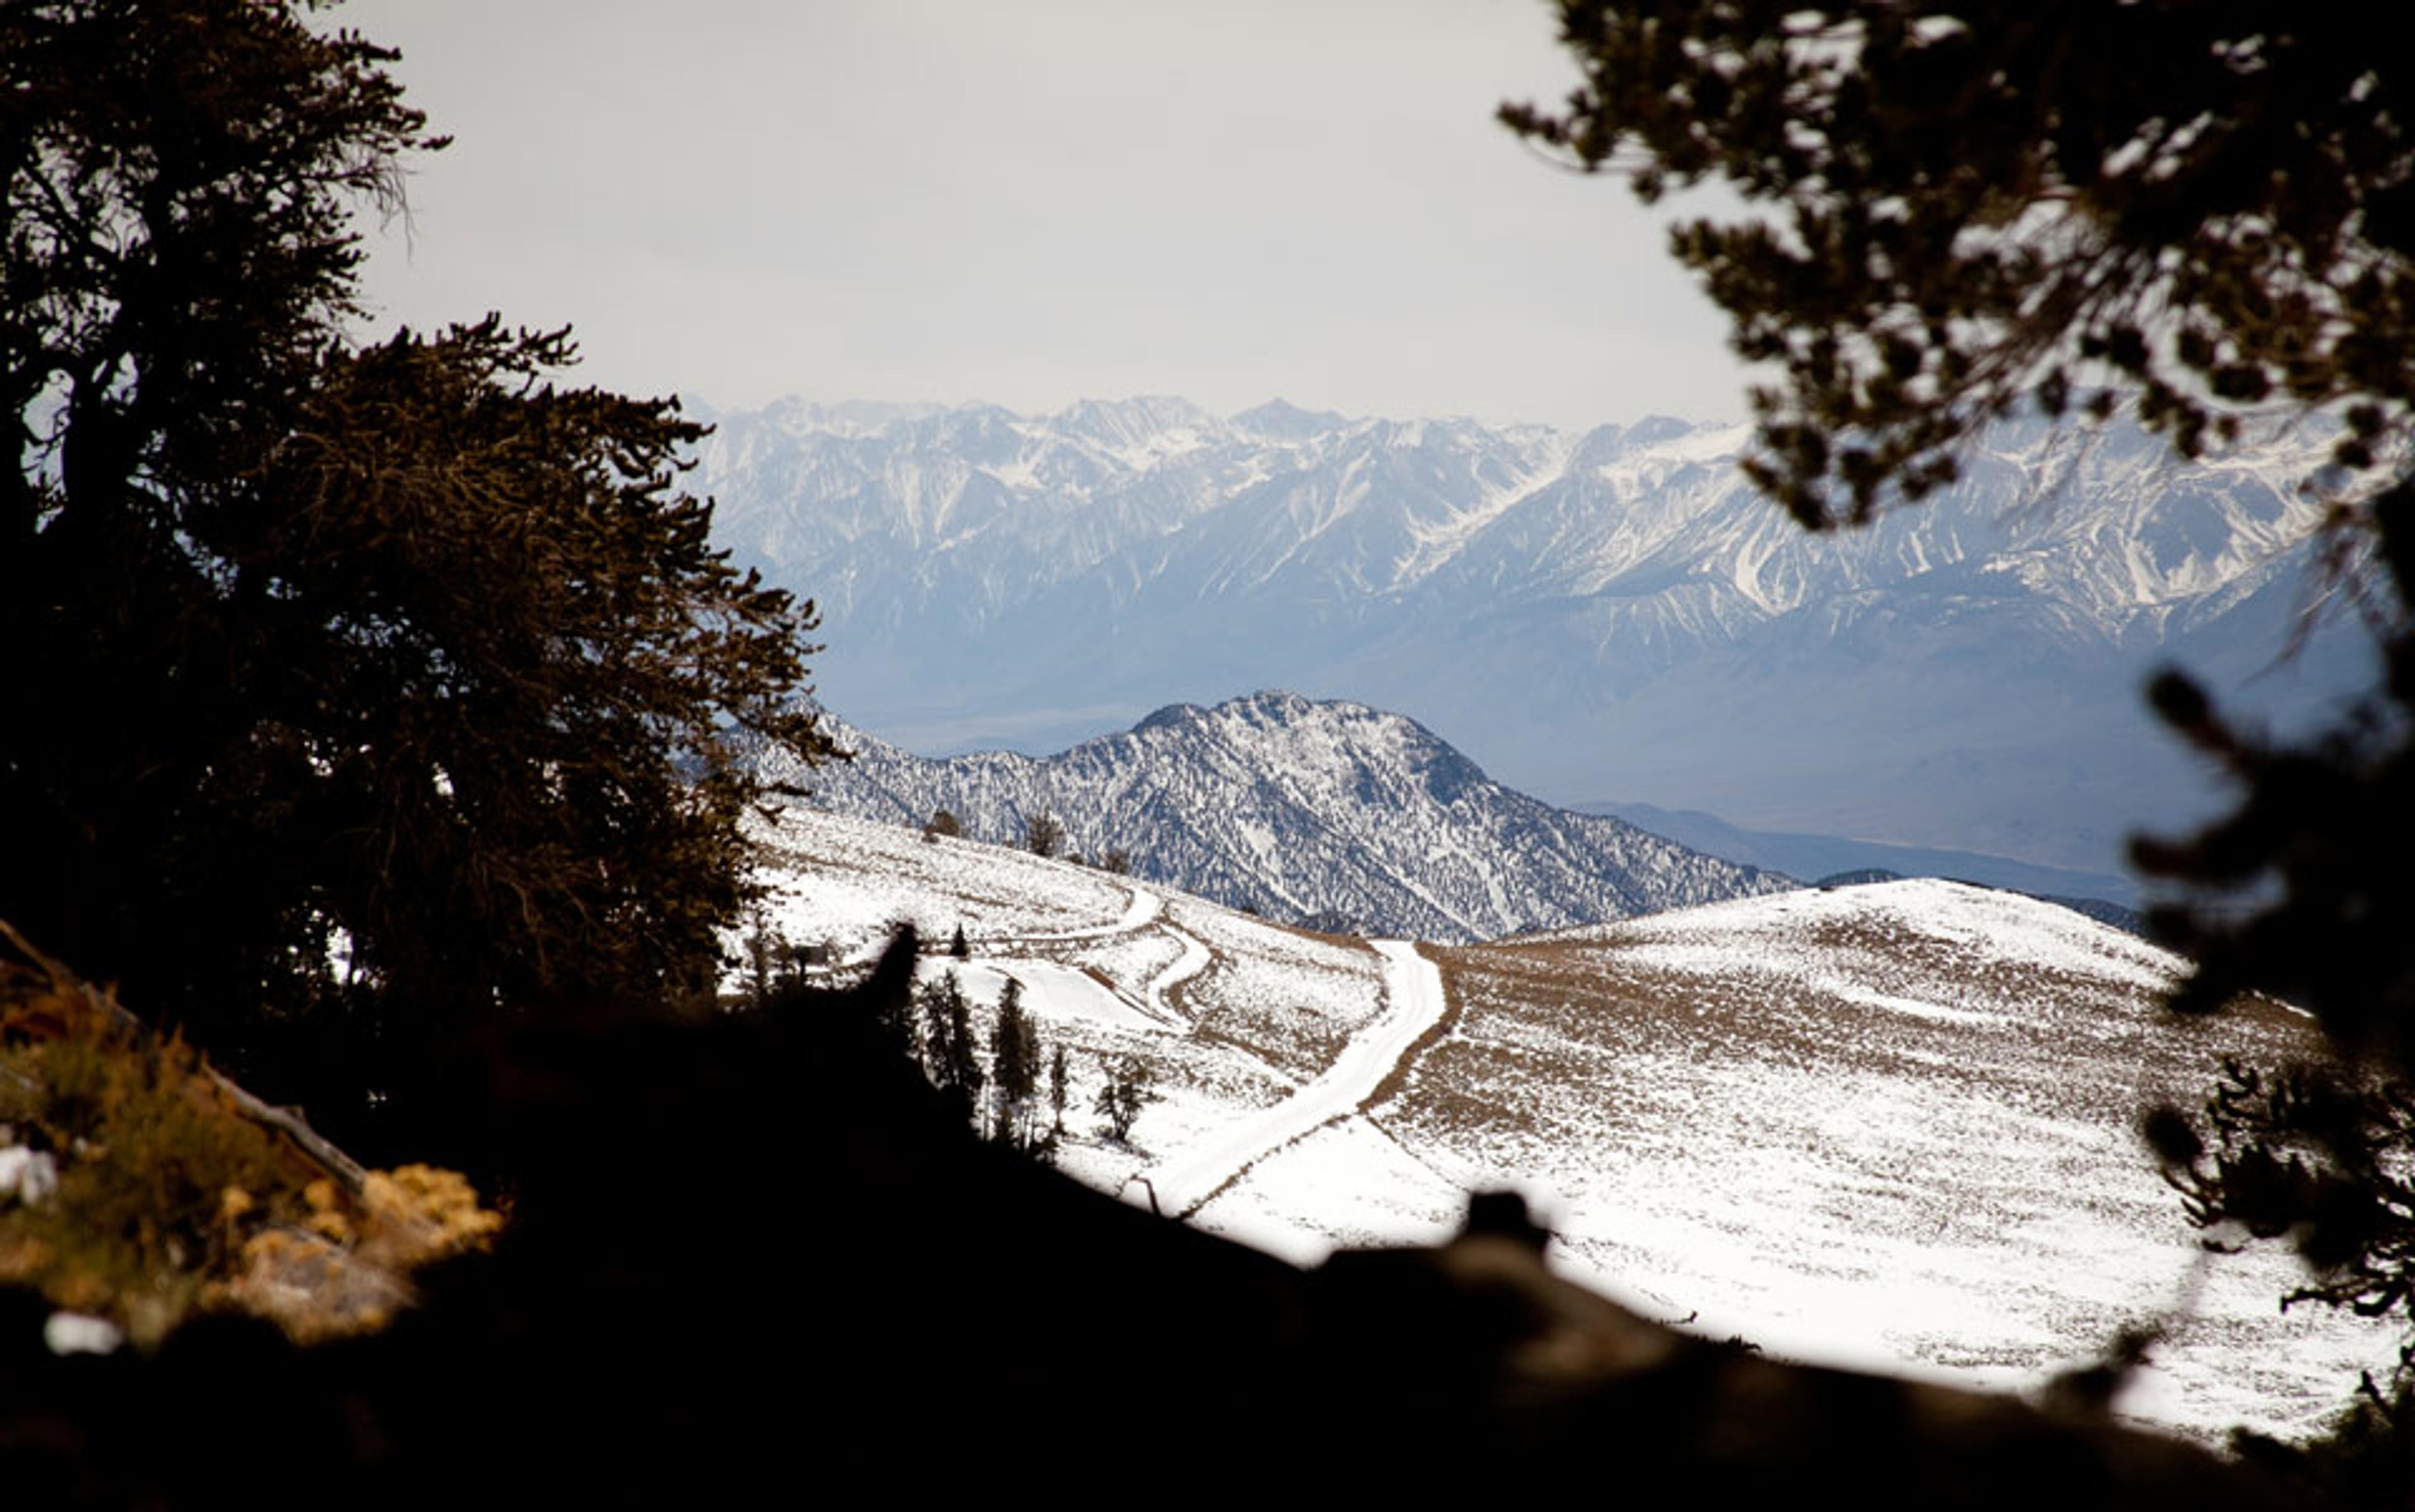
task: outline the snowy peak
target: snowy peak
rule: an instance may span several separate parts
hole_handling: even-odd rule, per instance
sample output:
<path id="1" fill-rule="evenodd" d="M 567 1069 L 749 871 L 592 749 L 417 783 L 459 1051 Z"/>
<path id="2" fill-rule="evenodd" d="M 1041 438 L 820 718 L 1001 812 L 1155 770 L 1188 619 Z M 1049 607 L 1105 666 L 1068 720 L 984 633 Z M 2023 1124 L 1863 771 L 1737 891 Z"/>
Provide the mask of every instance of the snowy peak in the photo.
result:
<path id="1" fill-rule="evenodd" d="M 1323 433 L 1342 428 L 1351 422 L 1336 412 L 1300 409 L 1280 397 L 1229 417 L 1235 430 L 1252 437 L 1281 441 L 1303 441 Z"/>
<path id="2" fill-rule="evenodd" d="M 1179 397 L 1145 397 L 1118 401 L 1080 400 L 1047 419 L 1048 428 L 1065 436 L 1089 442 L 1143 468 L 1159 458 L 1226 441 L 1229 435 L 1223 423 L 1205 410 Z"/>
<path id="3" fill-rule="evenodd" d="M 1408 717 L 1342 700 L 1312 701 L 1294 693 L 1268 690 L 1231 699 L 1211 709 L 1181 704 L 1159 711 L 1130 732 L 1146 748 L 1186 753 L 1195 761 L 1210 752 L 1215 768 L 1235 772 L 1256 771 L 1256 783 L 1339 822 L 1362 823 L 1358 815 L 1341 819 L 1344 805 L 1365 805 L 1374 812 L 1362 821 L 1380 826 L 1385 811 L 1416 808 L 1419 801 L 1448 809 L 1491 783 L 1477 765 Z"/>
<path id="4" fill-rule="evenodd" d="M 1492 782 L 1478 766 L 1411 719 L 1353 703 L 1313 701 L 1289 692 L 1265 691 L 1215 706 L 1168 705 L 1132 728 L 1039 760 L 998 751 L 930 761 L 843 728 L 855 760 L 810 774 L 816 805 L 841 814 L 916 825 L 944 807 L 975 837 L 1013 845 L 1033 815 L 1047 812 L 1064 824 L 1072 853 L 1095 859 L 1120 850 L 1137 876 L 1281 919 L 1346 920 L 1372 932 L 1465 941 L 1788 888 L 1789 880 L 1700 855 L 1612 819 L 1563 812 Z"/>

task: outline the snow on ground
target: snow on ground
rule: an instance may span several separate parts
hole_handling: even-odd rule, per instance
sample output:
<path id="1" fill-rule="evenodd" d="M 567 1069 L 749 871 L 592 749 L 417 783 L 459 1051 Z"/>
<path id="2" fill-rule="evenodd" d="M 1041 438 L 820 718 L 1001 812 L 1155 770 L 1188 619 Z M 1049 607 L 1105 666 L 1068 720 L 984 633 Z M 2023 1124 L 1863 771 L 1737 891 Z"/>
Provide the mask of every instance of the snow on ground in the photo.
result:
<path id="1" fill-rule="evenodd" d="M 1443 986 L 1435 966 L 1406 941 L 1380 941 L 1374 946 L 1385 961 L 1385 1010 L 1352 1039 L 1318 1076 L 1266 1115 L 1231 1127 L 1217 1137 L 1184 1145 L 1180 1154 L 1151 1168 L 1148 1173 L 1162 1209 L 1186 1218 L 1267 1156 L 1332 1122 L 1353 1116 L 1392 1073 L 1418 1040 L 1438 1024 L 1446 1011 Z"/>
<path id="2" fill-rule="evenodd" d="M 1044 943 L 1054 941 L 1083 941 L 1126 936 L 1144 928 L 1157 918 L 1163 906 L 1163 899 L 1158 892 L 1133 885 L 1127 885 L 1128 897 L 1122 914 L 1112 922 L 1075 928 L 1017 933 L 1024 943 Z"/>
<path id="3" fill-rule="evenodd" d="M 1147 991 L 1151 1009 L 1162 1016 L 1172 1016 L 1175 1011 L 1168 996 L 1204 972 L 1213 963 L 1213 952 L 1196 936 L 1179 929 L 1167 932 L 1179 943 L 1178 957 L 1150 978 Z"/>
<path id="4" fill-rule="evenodd" d="M 1380 1111 L 1408 1149 L 1519 1172 L 1560 1194 L 1564 1257 L 1641 1308 L 1786 1355 L 1997 1386 L 2029 1385 L 2092 1356 L 2124 1327 L 2170 1315 L 2174 1329 L 2120 1409 L 2146 1421 L 2216 1437 L 2242 1421 L 2280 1435 L 2302 1435 L 2343 1404 L 2360 1369 L 2387 1362 L 2395 1330 L 2305 1307 L 2284 1316 L 2276 1301 L 2299 1279 L 2294 1260 L 2274 1250 L 2209 1261 L 2132 1129 L 2152 1100 L 2200 1101 L 2226 1049 L 2269 1064 L 2305 1043 L 2303 1025 L 2270 1009 L 2186 1026 L 2166 1021 L 2154 1000 L 2180 963 L 2064 909 L 1957 884 L 1922 882 L 1756 899 L 1538 941 L 1447 952 L 1460 996 L 1453 1037 L 1420 1063 L 1418 1095 Z"/>
<path id="5" fill-rule="evenodd" d="M 931 981 L 953 971 L 969 1000 L 992 1006 L 1002 996 L 1006 981 L 1011 978 L 1021 983 L 1024 1007 L 1044 1025 L 1085 1024 L 1137 1033 L 1163 1032 L 1168 1026 L 1107 984 L 1075 967 L 1033 958 L 994 957 L 960 962 L 945 956 L 924 958 L 918 963 L 918 981 Z"/>
<path id="6" fill-rule="evenodd" d="M 972 936 L 1083 938 L 1111 935 L 1138 910 L 1154 910 L 1156 901 L 1108 874 L 1006 848 L 953 838 L 922 839 L 917 831 L 790 807 L 756 830 L 764 853 L 763 876 L 774 891 L 765 908 L 766 921 L 798 944 L 832 944 L 842 960 L 875 955 L 899 921 L 914 922 L 929 943 L 944 945 L 959 924 Z"/>
<path id="7" fill-rule="evenodd" d="M 963 921 L 970 958 L 927 953 L 917 967 L 922 981 L 954 972 L 984 1033 L 1008 977 L 1017 980 L 1047 1045 L 1067 1048 L 1072 1081 L 1063 1166 L 1076 1176 L 1146 1205 L 1149 1189 L 1130 1182 L 1172 1152 L 1248 1143 L 1268 1110 L 1282 1106 L 1348 1040 L 1349 1029 L 1385 1009 L 1384 966 L 1365 946 L 1320 937 L 1066 862 L 968 841 L 922 842 L 914 831 L 792 809 L 773 828 L 765 870 L 779 897 L 771 921 L 795 940 L 840 939 L 842 959 L 865 960 L 880 947 L 892 919 L 915 920 L 936 953 Z M 1158 1100 L 1144 1111 L 1126 1146 L 1092 1138 L 1092 1104 L 1111 1065 L 1141 1053 L 1154 1069 Z M 1361 1071 L 1346 1084 L 1351 1106 L 1373 1085 Z"/>
<path id="8" fill-rule="evenodd" d="M 1383 1005 L 1383 970 L 1376 956 L 1363 945 L 1272 924 L 1186 896 L 1172 895 L 1167 907 L 1170 922 L 1202 943 L 1211 957 L 1207 966 L 1168 989 L 1168 996 L 1203 1034 L 1237 1042 L 1304 1080 L 1316 1074 Z"/>
<path id="9" fill-rule="evenodd" d="M 2360 1369 L 2388 1363 L 2395 1332 L 2316 1308 L 2278 1311 L 2295 1263 L 2274 1250 L 2208 1260 L 2131 1131 L 2145 1101 L 2200 1100 L 2224 1050 L 2269 1062 L 2304 1042 L 2305 1025 L 2277 1008 L 2179 1029 L 2153 1006 L 2178 960 L 2065 909 L 1960 884 L 1917 881 L 1763 897 L 1520 941 L 1439 951 L 1439 995 L 1418 982 L 1434 966 L 1407 948 L 1317 936 L 1063 862 L 827 816 L 793 815 L 777 828 L 782 924 L 795 939 L 850 938 L 867 954 L 892 917 L 917 919 L 939 944 L 961 918 L 973 959 L 955 964 L 983 1026 L 1008 973 L 1019 979 L 1047 1043 L 1067 1047 L 1073 1081 L 1059 1163 L 1077 1179 L 1226 1234 L 1307 1265 L 1342 1245 L 1432 1242 L 1455 1229 L 1468 1190 L 1517 1186 L 1558 1234 L 1556 1262 L 1642 1312 L 1783 1355 L 2012 1390 L 2089 1358 L 2122 1327 L 2168 1315 L 2173 1330 L 2120 1406 L 2138 1420 L 2215 1438 L 2238 1422 L 2288 1437 L 2309 1433 L 2344 1402 Z M 1091 1104 L 1112 1064 L 1137 1053 L 1154 1069 L 1157 1093 L 1122 1145 L 1097 1136 Z"/>
<path id="10" fill-rule="evenodd" d="M 1051 957 L 1069 966 L 1101 977 L 1160 1022 L 1177 1024 L 1184 1022 L 1180 1014 L 1148 1001 L 1148 987 L 1180 960 L 1183 942 L 1162 930 L 1149 930 L 1133 936 L 1080 942 L 1076 948 L 1053 950 Z M 1025 949 L 1022 941 L 997 949 Z"/>
<path id="11" fill-rule="evenodd" d="M 1802 937 L 1827 926 L 1882 936 L 1897 946 L 1924 946 L 1932 951 L 1978 950 L 1992 958 L 2159 993 L 2185 967 L 2181 957 L 2136 936 L 2103 925 L 2086 916 L 2021 894 L 1942 879 L 1915 878 L 1868 886 L 1805 889 L 1531 936 L 1537 941 L 1617 944 L 1628 957 L 1639 963 L 1701 973 L 1766 970 L 1774 956 L 1762 943 L 1773 937 Z"/>
<path id="12" fill-rule="evenodd" d="M 1191 1220 L 1197 1225 L 1304 1265 L 1318 1265 L 1337 1249 L 1442 1243 L 1457 1232 L 1465 1214 L 1465 1190 L 1410 1154 L 1375 1125 L 1361 1117 L 1332 1121 L 1253 1164 L 1245 1178 L 1208 1204 Z"/>

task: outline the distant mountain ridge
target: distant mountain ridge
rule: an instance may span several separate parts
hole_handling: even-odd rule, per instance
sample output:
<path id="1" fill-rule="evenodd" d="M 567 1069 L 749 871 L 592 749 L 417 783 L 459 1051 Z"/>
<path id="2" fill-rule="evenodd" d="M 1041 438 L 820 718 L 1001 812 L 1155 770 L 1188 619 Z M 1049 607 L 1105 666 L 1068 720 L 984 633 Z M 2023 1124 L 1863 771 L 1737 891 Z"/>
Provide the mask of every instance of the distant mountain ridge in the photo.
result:
<path id="1" fill-rule="evenodd" d="M 2129 832 L 2186 822 L 2212 803 L 2206 774 L 2146 714 L 2138 690 L 2152 666 L 2176 661 L 2289 724 L 2371 680 L 2370 648 L 2351 629 L 2316 635 L 2293 661 L 2275 666 L 2313 592 L 2306 538 L 2323 505 L 2300 490 L 2326 461 L 2319 426 L 2277 431 L 2197 464 L 2176 462 L 2161 440 L 2120 422 L 2099 432 L 2008 422 L 1975 443 L 1958 485 L 1859 531 L 1808 535 L 1751 490 L 1735 467 L 1750 430 L 1659 418 L 1588 430 L 1339 416 L 1276 401 L 1223 418 L 1177 397 L 1084 402 L 1043 417 L 982 407 L 783 404 L 718 417 L 690 483 L 717 496 L 718 540 L 821 606 L 827 648 L 816 669 L 826 700 L 913 749 L 1058 748 L 1178 696 L 1206 702 L 1267 685 L 1411 710 L 1518 787 L 1569 801 L 1604 794 L 1717 813 L 1748 829 L 1849 834 L 2110 873 Z"/>
<path id="2" fill-rule="evenodd" d="M 1072 852 L 1090 858 L 1123 849 L 1135 875 L 1275 919 L 1445 941 L 1468 941 L 1791 889 L 1793 880 L 1700 854 L 1611 817 L 1565 812 L 1492 782 L 1472 762 L 1412 720 L 1360 705 L 1264 691 L 1215 706 L 1169 705 L 1123 733 L 1098 738 L 1044 759 L 995 751 L 938 760 L 918 757 L 835 721 L 834 727 L 854 759 L 806 774 L 814 807 L 856 816 L 919 825 L 944 807 L 976 838 L 1016 844 L 1028 816 L 1045 809 L 1065 824 Z"/>
<path id="3" fill-rule="evenodd" d="M 1669 811 L 1650 804 L 1604 802 L 1572 805 L 1580 812 L 1610 815 L 1705 854 L 1826 885 L 1840 874 L 1868 881 L 1911 876 L 1932 876 L 1966 881 L 2054 901 L 2082 897 L 2122 906 L 2117 915 L 2091 914 L 2108 923 L 2131 918 L 2140 893 L 2137 881 L 2125 876 L 2053 868 L 1977 853 L 1882 845 L 1836 836 L 1749 831 L 1737 828 L 1708 813 Z"/>

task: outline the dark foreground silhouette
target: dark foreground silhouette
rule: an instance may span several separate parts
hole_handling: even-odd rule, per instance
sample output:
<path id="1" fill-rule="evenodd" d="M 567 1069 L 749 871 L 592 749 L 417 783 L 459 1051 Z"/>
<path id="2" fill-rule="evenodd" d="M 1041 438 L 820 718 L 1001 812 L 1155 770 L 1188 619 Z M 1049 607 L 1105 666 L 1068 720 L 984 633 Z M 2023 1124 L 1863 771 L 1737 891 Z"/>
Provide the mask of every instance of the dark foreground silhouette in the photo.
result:
<path id="1" fill-rule="evenodd" d="M 424 1274 L 424 1302 L 380 1337 L 299 1351 L 262 1323 L 222 1317 L 187 1326 L 150 1358 L 48 1355 L 30 1295 L 0 1298 L 0 1505 L 565 1505 L 698 1506 L 1028 1488 L 1118 1505 L 1166 1494 L 1500 1489 L 1568 1490 L 1587 1501 L 1675 1494 L 1718 1505 L 1848 1496 L 1856 1506 L 2068 1508 L 2288 1505 L 2246 1472 L 2182 1445 L 1947 1389 L 1781 1364 L 1664 1329 L 1543 1271 L 1538 1235 L 1514 1199 L 1479 1200 L 1465 1235 L 1439 1249 L 1346 1252 L 1311 1272 L 1151 1216 L 978 1140 L 875 1025 L 911 977 L 910 936 L 861 989 L 792 993 L 760 1011 L 703 1025 L 641 1017 L 530 1027 L 499 1051 L 482 1132 L 518 1182 L 513 1225 L 494 1250 Z"/>

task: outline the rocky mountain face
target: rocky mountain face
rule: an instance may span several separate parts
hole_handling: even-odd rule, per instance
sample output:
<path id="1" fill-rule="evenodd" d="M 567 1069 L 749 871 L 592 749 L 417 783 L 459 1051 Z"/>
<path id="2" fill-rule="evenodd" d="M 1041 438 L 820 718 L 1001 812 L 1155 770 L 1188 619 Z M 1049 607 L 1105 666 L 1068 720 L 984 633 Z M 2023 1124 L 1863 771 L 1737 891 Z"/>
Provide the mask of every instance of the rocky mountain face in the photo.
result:
<path id="1" fill-rule="evenodd" d="M 821 606 L 828 649 L 816 665 L 823 697 L 858 724 L 922 751 L 999 743 L 1050 750 L 1179 696 L 1207 702 L 1273 684 L 1411 711 L 1516 786 L 1567 802 L 1616 800 L 1713 811 L 1740 825 L 1980 851 L 2110 871 L 2129 830 L 2180 823 L 2212 805 L 2205 776 L 2145 712 L 2138 691 L 2151 667 L 2172 661 L 2286 725 L 2307 720 L 2371 678 L 2362 633 L 2336 626 L 2283 658 L 2317 587 L 2307 538 L 2322 505 L 2300 486 L 2318 473 L 2327 440 L 2302 427 L 2185 467 L 2157 439 L 2118 425 L 2098 433 L 2012 423 L 1982 439 L 1953 489 L 1859 531 L 1808 535 L 1753 492 L 1735 469 L 1749 430 L 1657 419 L 1585 431 L 1343 417 L 1275 403 L 1222 418 L 1178 399 L 1133 399 L 1028 417 L 1000 409 L 786 404 L 717 419 L 691 483 L 716 496 L 722 543 Z"/>
<path id="2" fill-rule="evenodd" d="M 920 758 L 848 726 L 838 732 L 854 759 L 803 775 L 818 809 L 917 826 L 944 807 L 972 838 L 1016 844 L 1029 816 L 1045 811 L 1064 824 L 1069 852 L 1089 859 L 1122 850 L 1134 875 L 1282 921 L 1462 942 L 1789 889 L 1792 880 L 1696 853 L 1613 818 L 1563 811 L 1491 781 L 1475 764 L 1412 720 L 1360 706 L 1268 691 L 1207 708 L 1180 704 L 1157 711 L 1130 730 L 1093 740 L 1044 759 L 995 751 L 939 760 Z"/>

